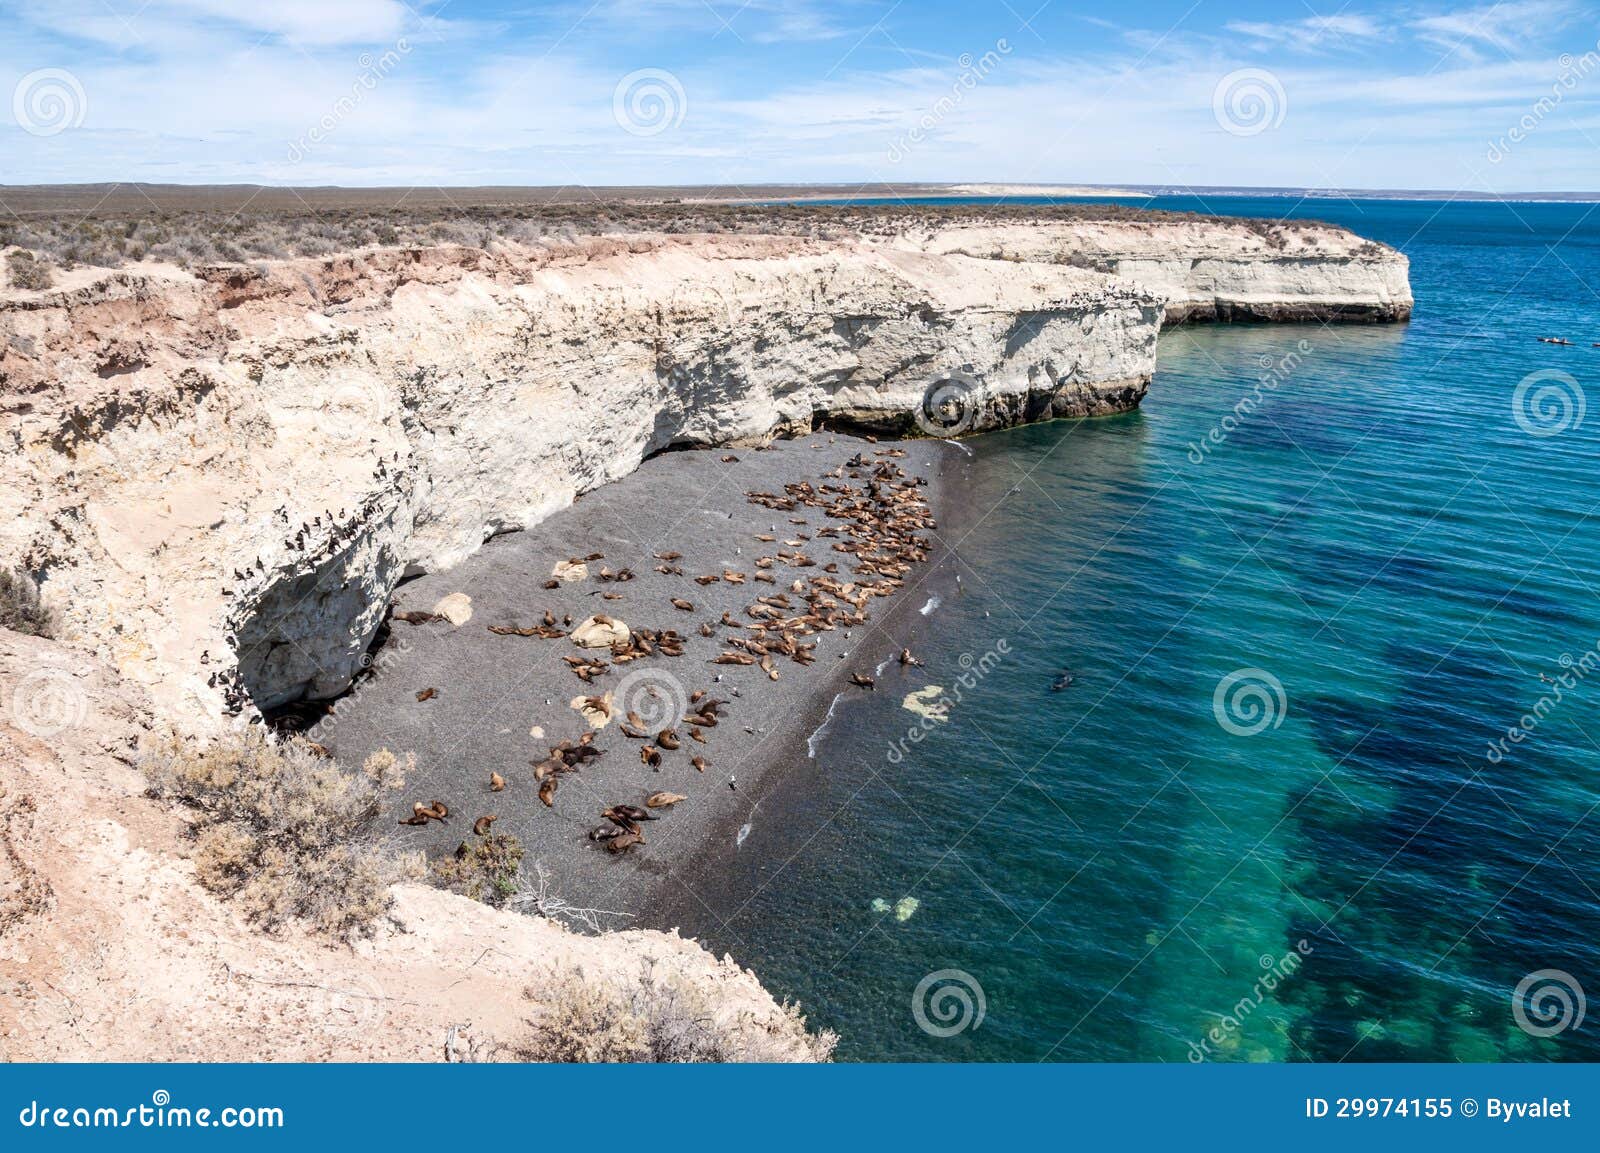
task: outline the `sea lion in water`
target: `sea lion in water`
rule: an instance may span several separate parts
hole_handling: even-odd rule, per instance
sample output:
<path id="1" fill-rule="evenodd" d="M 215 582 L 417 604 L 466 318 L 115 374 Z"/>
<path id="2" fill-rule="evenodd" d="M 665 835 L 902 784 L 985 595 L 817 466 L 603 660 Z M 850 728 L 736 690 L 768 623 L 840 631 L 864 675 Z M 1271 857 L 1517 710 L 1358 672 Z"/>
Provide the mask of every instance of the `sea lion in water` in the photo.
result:
<path id="1" fill-rule="evenodd" d="M 487 836 L 493 823 L 498 819 L 497 814 L 491 814 L 478 817 L 473 826 L 473 832 L 479 836 Z"/>
<path id="2" fill-rule="evenodd" d="M 1071 686 L 1075 678 L 1073 673 L 1069 670 L 1063 670 L 1053 681 L 1051 685 L 1051 691 L 1055 692 L 1059 692 Z"/>

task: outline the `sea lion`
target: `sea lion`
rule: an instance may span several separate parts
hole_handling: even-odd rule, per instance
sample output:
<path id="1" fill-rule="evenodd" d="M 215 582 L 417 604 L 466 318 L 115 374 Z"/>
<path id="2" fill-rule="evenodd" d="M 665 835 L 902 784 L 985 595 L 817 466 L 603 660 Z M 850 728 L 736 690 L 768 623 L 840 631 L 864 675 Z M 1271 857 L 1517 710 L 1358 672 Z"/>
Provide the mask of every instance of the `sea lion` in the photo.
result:
<path id="1" fill-rule="evenodd" d="M 496 772 L 491 771 L 490 784 L 491 791 L 499 792 L 504 790 L 506 784 L 504 778 Z"/>
<path id="2" fill-rule="evenodd" d="M 417 703 L 422 703 L 438 697 L 438 689 L 431 687 L 418 691 L 415 695 Z"/>
<path id="3" fill-rule="evenodd" d="M 427 825 L 431 818 L 427 814 L 421 813 L 414 813 L 412 816 L 400 819 L 398 823 L 402 825 L 415 826 Z"/>
<path id="4" fill-rule="evenodd" d="M 604 818 L 611 820 L 615 823 L 628 822 L 638 822 L 656 820 L 655 816 L 646 809 L 635 805 L 623 804 L 616 804 L 611 806 L 601 814 Z"/>
<path id="5" fill-rule="evenodd" d="M 857 686 L 869 689 L 875 688 L 875 678 L 870 675 L 854 672 L 849 679 L 851 683 Z"/>
<path id="6" fill-rule="evenodd" d="M 624 831 L 604 842 L 608 851 L 614 854 L 619 854 L 630 849 L 635 845 L 645 843 L 642 834 L 636 831 L 630 832 Z"/>
<path id="7" fill-rule="evenodd" d="M 668 750 L 677 750 L 680 746 L 680 740 L 676 732 L 671 729 L 663 729 L 656 735 L 656 744 Z"/>
<path id="8" fill-rule="evenodd" d="M 479 836 L 487 836 L 492 825 L 498 818 L 496 814 L 491 814 L 478 817 L 473 826 L 473 833 Z"/>
<path id="9" fill-rule="evenodd" d="M 903 648 L 899 656 L 899 663 L 903 666 L 909 666 L 920 667 L 924 664 L 922 661 L 913 656 L 909 648 Z"/>
<path id="10" fill-rule="evenodd" d="M 672 598 L 670 603 L 676 608 L 682 611 L 690 612 L 694 611 L 694 606 L 692 602 L 681 598 Z"/>
<path id="11" fill-rule="evenodd" d="M 664 791 L 651 794 L 646 800 L 646 806 L 651 809 L 669 807 L 687 799 L 684 795 Z"/>
<path id="12" fill-rule="evenodd" d="M 653 768 L 659 767 L 662 761 L 660 752 L 652 745 L 646 744 L 640 748 L 640 756 L 641 762 Z"/>
<path id="13" fill-rule="evenodd" d="M 558 780 L 552 775 L 542 781 L 538 790 L 539 801 L 547 807 L 553 807 L 553 800 L 558 787 Z"/>
<path id="14" fill-rule="evenodd" d="M 691 725 L 688 730 L 690 738 L 701 744 L 707 743 L 700 728 Z"/>
<path id="15" fill-rule="evenodd" d="M 400 620 L 412 625 L 418 625 L 446 619 L 442 616 L 434 613 L 422 611 L 397 611 L 392 614 L 394 619 Z"/>
<path id="16" fill-rule="evenodd" d="M 698 772 L 704 773 L 709 764 L 703 756 L 696 756 L 691 759 L 691 763 Z"/>

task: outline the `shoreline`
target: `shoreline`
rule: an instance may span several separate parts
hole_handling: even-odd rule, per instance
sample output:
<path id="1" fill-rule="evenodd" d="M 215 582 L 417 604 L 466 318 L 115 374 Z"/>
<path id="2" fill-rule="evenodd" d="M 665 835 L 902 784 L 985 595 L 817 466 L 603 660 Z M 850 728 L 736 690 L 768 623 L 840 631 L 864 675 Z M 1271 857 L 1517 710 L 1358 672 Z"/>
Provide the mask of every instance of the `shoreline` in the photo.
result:
<path id="1" fill-rule="evenodd" d="M 806 772 L 806 744 L 842 691 L 867 695 L 848 683 L 850 672 L 868 672 L 897 653 L 947 556 L 942 545 L 952 472 L 969 451 L 941 440 L 873 441 L 827 432 L 773 442 L 769 448 L 700 449 L 660 454 L 528 531 L 501 535 L 451 571 L 419 577 L 400 586 L 393 600 L 401 610 L 428 611 L 444 596 L 459 592 L 472 598 L 472 618 L 461 625 L 392 623 L 369 676 L 307 732 L 349 764 L 379 747 L 417 754 L 417 769 L 383 821 L 395 847 L 441 858 L 472 837 L 470 826 L 479 815 L 496 814 L 494 832 L 515 834 L 526 850 L 522 874 L 532 882 L 537 861 L 549 871 L 552 890 L 571 903 L 627 915 L 602 919 L 604 928 L 669 928 L 686 906 L 717 915 L 699 896 L 706 876 L 715 884 L 754 849 L 739 830 L 762 830 L 785 779 Z M 753 532 L 784 527 L 787 515 L 745 501 L 747 490 L 780 491 L 785 483 L 817 479 L 860 452 L 870 462 L 888 460 L 928 482 L 923 492 L 938 524 L 929 558 L 914 565 L 901 589 L 868 602 L 866 624 L 817 633 L 814 665 L 779 661 L 775 683 L 758 667 L 710 665 L 730 629 L 704 639 L 697 629 L 820 570 L 775 568 L 777 585 L 695 584 L 693 576 L 753 563 L 758 545 Z M 638 759 L 643 742 L 622 736 L 619 717 L 598 730 L 593 742 L 605 752 L 562 780 L 549 809 L 539 804 L 531 766 L 563 739 L 576 740 L 589 726 L 568 703 L 579 695 L 633 692 L 623 682 L 637 671 L 668 692 L 704 690 L 728 703 L 704 746 L 686 740 L 654 771 Z M 548 606 L 559 617 L 604 612 L 637 628 L 673 628 L 684 637 L 684 656 L 619 663 L 587 686 L 560 659 L 582 653 L 570 639 L 492 635 L 487 625 L 534 625 Z M 647 842 L 617 856 L 586 839 L 607 804 L 638 803 L 661 789 L 687 796 L 643 827 Z M 418 829 L 394 827 L 414 799 L 447 801 L 453 818 Z M 598 552 L 587 578 L 551 590 L 543 587 L 557 560 Z M 656 573 L 653 553 L 680 551 L 683 576 Z M 809 550 L 819 565 L 848 558 L 819 539 Z M 595 571 L 625 567 L 636 573 L 628 582 L 600 582 Z M 507 779 L 505 792 L 489 791 L 490 770 Z M 693 613 L 673 610 L 671 596 L 695 604 Z M 688 764 L 697 753 L 709 763 L 702 774 Z M 852 566 L 840 562 L 837 580 L 849 580 Z M 424 703 L 414 697 L 427 687 L 438 694 Z"/>

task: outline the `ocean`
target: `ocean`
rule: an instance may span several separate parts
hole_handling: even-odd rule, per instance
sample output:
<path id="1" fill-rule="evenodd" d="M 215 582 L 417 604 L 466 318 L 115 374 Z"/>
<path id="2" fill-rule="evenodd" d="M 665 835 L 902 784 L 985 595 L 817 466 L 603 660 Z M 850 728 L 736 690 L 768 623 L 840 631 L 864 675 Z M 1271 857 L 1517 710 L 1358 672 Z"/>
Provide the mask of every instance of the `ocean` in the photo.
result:
<path id="1" fill-rule="evenodd" d="M 1122 417 L 1031 426 L 967 439 L 960 511 L 945 528 L 960 565 L 911 595 L 923 609 L 913 641 L 924 668 L 886 670 L 876 692 L 847 696 L 781 797 L 745 829 L 740 874 L 687 905 L 675 922 L 754 970 L 773 994 L 799 1003 L 814 1025 L 839 1031 L 843 1060 L 1452 1061 L 1600 1059 L 1600 1019 L 1581 1017 L 1600 985 L 1600 585 L 1600 405 L 1600 205 L 1161 197 L 1151 207 L 1331 221 L 1408 253 L 1417 311 L 1409 325 L 1196 325 L 1163 333 L 1158 371 L 1141 410 Z M 901 698 L 937 685 L 949 706 L 944 721 L 918 718 Z"/>

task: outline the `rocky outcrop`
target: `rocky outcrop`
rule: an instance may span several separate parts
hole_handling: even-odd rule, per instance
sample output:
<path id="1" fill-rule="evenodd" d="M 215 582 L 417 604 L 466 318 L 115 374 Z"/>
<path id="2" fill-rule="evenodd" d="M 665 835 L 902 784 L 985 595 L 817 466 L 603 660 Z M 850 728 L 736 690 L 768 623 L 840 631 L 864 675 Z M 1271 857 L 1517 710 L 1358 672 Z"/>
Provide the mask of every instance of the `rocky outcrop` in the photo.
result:
<path id="1" fill-rule="evenodd" d="M 1259 233 L 1245 223 L 974 223 L 824 241 L 777 235 L 599 237 L 555 247 L 397 249 L 188 272 L 160 265 L 64 277 L 55 290 L 0 295 L 0 558 L 37 572 L 71 635 L 148 689 L 162 712 L 196 726 L 248 703 L 264 707 L 337 693 L 357 670 L 397 580 L 457 563 L 497 531 L 527 527 L 666 447 L 751 441 L 833 420 L 881 429 L 967 431 L 1050 417 L 1121 412 L 1139 403 L 1151 379 L 1160 324 L 1192 318 L 1403 318 L 1411 307 L 1403 256 L 1327 227 Z"/>

